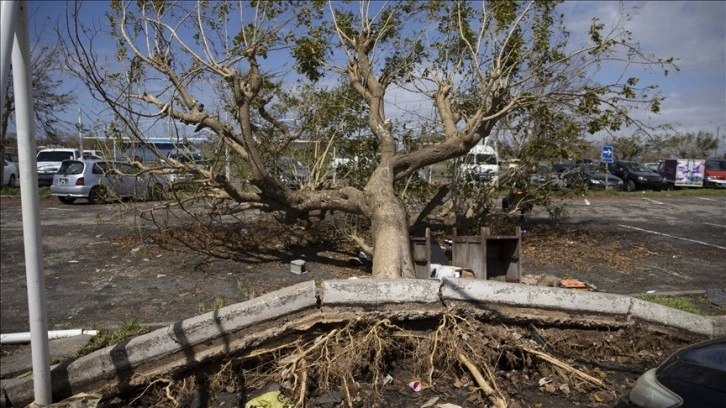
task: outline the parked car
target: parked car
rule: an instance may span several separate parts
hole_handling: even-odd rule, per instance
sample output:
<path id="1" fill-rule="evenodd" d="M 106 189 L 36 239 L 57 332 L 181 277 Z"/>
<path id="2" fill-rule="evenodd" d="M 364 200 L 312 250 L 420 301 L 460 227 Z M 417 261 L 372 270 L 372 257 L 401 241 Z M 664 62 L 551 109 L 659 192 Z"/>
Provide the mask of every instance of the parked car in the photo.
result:
<path id="1" fill-rule="evenodd" d="M 625 191 L 632 191 L 644 189 L 652 189 L 658 191 L 664 188 L 664 180 L 662 176 L 645 165 L 639 162 L 615 160 L 611 163 L 607 163 L 608 172 L 622 179 L 624 184 Z"/>
<path id="2" fill-rule="evenodd" d="M 707 159 L 705 164 L 704 183 L 704 187 L 717 188 L 726 188 L 726 160 L 720 159 Z"/>
<path id="3" fill-rule="evenodd" d="M 615 408 L 636 407 L 642 408 L 709 407 L 723 407 L 726 400 L 726 336 L 695 344 L 685 348 L 673 354 L 656 368 L 650 369 L 638 378 L 634 386 L 628 394 L 620 399 Z"/>
<path id="4" fill-rule="evenodd" d="M 102 160 L 104 159 L 102 155 L 98 151 L 94 150 L 84 150 L 83 153 L 83 159 L 92 160 Z"/>
<path id="5" fill-rule="evenodd" d="M 59 169 L 63 160 L 76 160 L 81 158 L 81 154 L 79 149 L 71 148 L 50 148 L 46 149 L 43 149 L 38 152 L 36 156 L 38 179 L 39 186 L 50 186 L 53 182 L 54 176 Z"/>
<path id="6" fill-rule="evenodd" d="M 199 149 L 178 149 L 176 148 L 169 152 L 166 158 L 166 162 L 175 161 L 184 164 L 194 165 L 197 168 L 203 168 L 205 164 L 202 153 Z M 173 184 L 179 184 L 191 182 L 196 176 L 196 174 L 177 170 L 175 172 L 168 175 L 168 180 Z"/>
<path id="7" fill-rule="evenodd" d="M 18 167 L 16 163 L 8 161 L 5 157 L 4 159 L 3 182 L 2 184 L 11 187 L 16 187 L 18 180 Z"/>
<path id="8" fill-rule="evenodd" d="M 655 172 L 658 173 L 658 170 L 660 162 L 651 162 L 649 163 L 644 163 L 646 167 Z"/>
<path id="9" fill-rule="evenodd" d="M 563 187 L 563 181 L 559 173 L 555 169 L 555 168 L 545 164 L 541 164 L 537 166 L 536 173 L 532 175 L 530 179 L 530 185 L 533 187 L 546 187 L 554 190 L 558 190 Z"/>
<path id="10" fill-rule="evenodd" d="M 148 173 L 139 173 L 136 168 L 126 163 L 120 162 L 97 160 L 64 160 L 56 174 L 50 187 L 51 195 L 56 196 L 63 203 L 70 204 L 79 198 L 87 199 L 89 203 L 93 204 L 116 199 L 160 199 L 168 189 L 168 184 L 163 177 L 159 177 Z"/>
<path id="11" fill-rule="evenodd" d="M 577 166 L 568 171 L 563 172 L 563 178 L 565 182 L 565 186 L 569 188 L 600 189 L 604 189 L 609 188 L 617 190 L 622 190 L 624 186 L 623 180 L 616 176 L 605 171 L 604 165 L 590 163 Z"/>

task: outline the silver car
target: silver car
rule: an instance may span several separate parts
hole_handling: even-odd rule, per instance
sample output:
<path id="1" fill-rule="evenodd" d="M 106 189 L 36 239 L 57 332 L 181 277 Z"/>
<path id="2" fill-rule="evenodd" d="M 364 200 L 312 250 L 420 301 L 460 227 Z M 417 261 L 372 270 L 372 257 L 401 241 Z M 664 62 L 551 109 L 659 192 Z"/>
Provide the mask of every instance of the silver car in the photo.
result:
<path id="1" fill-rule="evenodd" d="M 60 201 L 69 205 L 79 198 L 85 198 L 92 204 L 113 200 L 124 199 L 160 199 L 168 189 L 168 185 L 163 178 L 146 173 L 141 173 L 134 167 L 126 163 L 93 159 L 95 160 L 64 160 L 54 177 L 50 189 L 52 196 L 57 196 Z"/>

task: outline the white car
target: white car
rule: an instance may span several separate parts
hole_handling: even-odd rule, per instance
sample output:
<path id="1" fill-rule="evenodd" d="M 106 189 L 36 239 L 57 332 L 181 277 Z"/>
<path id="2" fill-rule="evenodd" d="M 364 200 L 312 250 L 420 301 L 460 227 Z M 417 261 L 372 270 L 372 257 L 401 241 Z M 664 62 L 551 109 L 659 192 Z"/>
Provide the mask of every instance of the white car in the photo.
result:
<path id="1" fill-rule="evenodd" d="M 18 175 L 19 177 L 18 167 L 16 163 L 10 162 L 6 159 L 4 159 L 3 182 L 2 184 L 11 187 L 16 187 L 18 184 Z"/>

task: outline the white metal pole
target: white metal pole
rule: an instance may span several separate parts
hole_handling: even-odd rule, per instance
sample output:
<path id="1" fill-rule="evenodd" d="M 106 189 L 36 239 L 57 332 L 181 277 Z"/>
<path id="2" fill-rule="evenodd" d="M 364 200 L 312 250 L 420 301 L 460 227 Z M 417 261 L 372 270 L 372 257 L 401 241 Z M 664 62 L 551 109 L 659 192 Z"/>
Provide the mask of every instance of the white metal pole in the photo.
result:
<path id="1" fill-rule="evenodd" d="M 83 157 L 83 132 L 82 130 L 83 128 L 81 116 L 81 110 L 79 107 L 78 112 L 78 125 L 77 125 L 79 133 L 78 135 L 79 137 L 79 153 L 82 160 Z"/>
<path id="2" fill-rule="evenodd" d="M 0 52 L 1 56 L 0 63 L 0 109 L 4 108 L 5 104 L 6 93 L 10 70 L 11 52 L 13 48 L 13 43 L 15 36 L 15 31 L 19 5 L 14 1 L 8 2 L 0 2 Z"/>
<path id="3" fill-rule="evenodd" d="M 31 338 L 32 367 L 35 403 L 42 406 L 51 405 L 52 399 L 45 292 L 45 283 L 40 230 L 39 199 L 36 160 L 36 150 L 31 79 L 31 60 L 28 33 L 28 20 L 27 3 L 23 1 L 11 2 L 19 9 L 12 54 L 13 80 L 16 109 L 16 124 L 20 170 L 21 199 L 29 315 Z M 6 5 L 4 1 L 3 12 Z"/>

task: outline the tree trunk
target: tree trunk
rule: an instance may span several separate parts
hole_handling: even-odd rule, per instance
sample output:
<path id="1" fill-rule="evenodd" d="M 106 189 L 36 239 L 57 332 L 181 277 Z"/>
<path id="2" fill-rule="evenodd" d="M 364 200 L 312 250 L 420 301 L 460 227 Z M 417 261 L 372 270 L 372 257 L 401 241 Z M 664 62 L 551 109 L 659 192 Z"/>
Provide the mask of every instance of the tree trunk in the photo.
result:
<path id="1" fill-rule="evenodd" d="M 387 166 L 381 165 L 373 174 L 365 190 L 368 212 L 372 225 L 371 229 L 374 249 L 372 274 L 375 279 L 384 279 L 414 278 L 414 267 L 410 247 L 407 212 L 403 203 L 395 194 L 393 186 L 393 174 Z"/>

